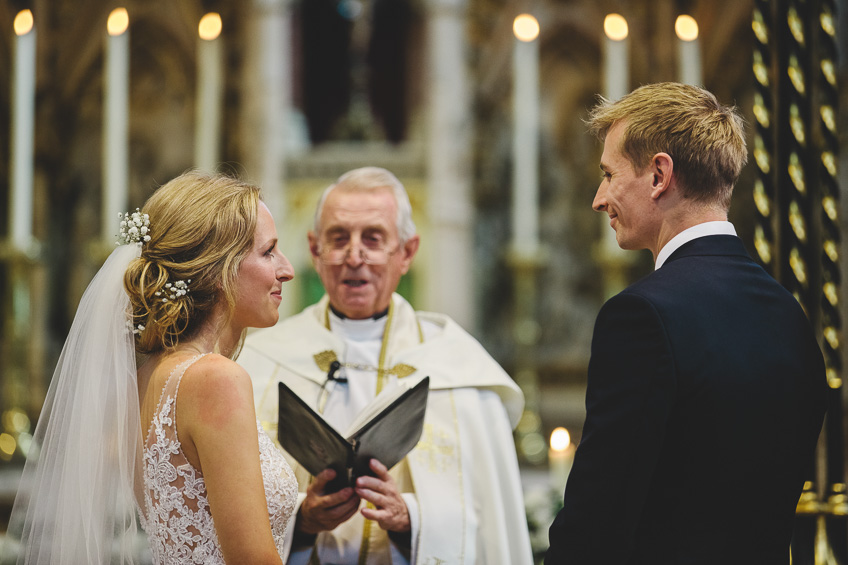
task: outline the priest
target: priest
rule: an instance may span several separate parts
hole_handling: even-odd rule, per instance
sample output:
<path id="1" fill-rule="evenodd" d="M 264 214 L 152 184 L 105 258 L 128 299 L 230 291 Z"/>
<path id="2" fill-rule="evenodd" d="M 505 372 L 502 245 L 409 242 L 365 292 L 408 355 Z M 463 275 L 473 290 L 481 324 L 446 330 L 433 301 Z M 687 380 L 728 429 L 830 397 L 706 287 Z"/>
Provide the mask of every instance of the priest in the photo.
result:
<path id="1" fill-rule="evenodd" d="M 248 335 L 239 361 L 253 377 L 257 414 L 270 435 L 277 437 L 278 382 L 284 382 L 339 430 L 344 430 L 364 407 L 383 390 L 416 382 L 429 375 L 430 387 L 422 438 L 406 458 L 390 470 L 372 458 L 371 475 L 357 478 L 355 485 L 332 493 L 326 487 L 336 475 L 328 469 L 313 477 L 293 460 L 300 489 L 298 509 L 288 530 L 292 551 L 288 563 L 386 564 L 433 563 L 523 565 L 532 561 L 512 431 L 522 413 L 523 397 L 520 389 L 474 338 L 446 315 L 416 311 L 395 291 L 402 276 L 408 272 L 419 246 L 407 193 L 397 178 L 385 169 L 367 167 L 348 172 L 324 191 L 316 210 L 314 230 L 308 234 L 310 252 L 326 293 L 318 303 L 268 329 Z"/>

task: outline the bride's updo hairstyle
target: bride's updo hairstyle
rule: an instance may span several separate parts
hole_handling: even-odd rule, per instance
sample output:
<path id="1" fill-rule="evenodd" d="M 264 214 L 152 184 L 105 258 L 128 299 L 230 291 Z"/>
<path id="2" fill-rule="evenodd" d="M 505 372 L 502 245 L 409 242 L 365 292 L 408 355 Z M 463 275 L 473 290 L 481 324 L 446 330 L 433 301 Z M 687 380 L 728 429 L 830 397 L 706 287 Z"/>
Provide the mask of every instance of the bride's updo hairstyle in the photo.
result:
<path id="1" fill-rule="evenodd" d="M 156 190 L 144 206 L 141 212 L 149 215 L 149 241 L 143 244 L 140 257 L 128 266 L 123 283 L 129 295 L 132 309 L 136 349 L 138 353 L 147 354 L 176 348 L 182 340 L 191 338 L 204 323 L 222 299 L 228 304 L 227 314 L 231 315 L 235 302 L 237 277 L 240 264 L 252 247 L 261 193 L 258 187 L 224 175 L 210 175 L 192 170 L 172 180 Z M 177 281 L 186 283 L 188 290 L 185 294 L 169 298 Z"/>

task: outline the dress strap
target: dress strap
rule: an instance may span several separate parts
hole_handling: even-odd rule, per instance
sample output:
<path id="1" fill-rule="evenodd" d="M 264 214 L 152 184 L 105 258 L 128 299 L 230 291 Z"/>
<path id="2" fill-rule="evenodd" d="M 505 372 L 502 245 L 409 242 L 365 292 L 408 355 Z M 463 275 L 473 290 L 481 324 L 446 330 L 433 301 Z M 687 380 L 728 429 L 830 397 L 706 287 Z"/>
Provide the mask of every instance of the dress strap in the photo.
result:
<path id="1" fill-rule="evenodd" d="M 147 431 L 145 438 L 145 446 L 150 445 L 150 437 L 155 426 L 155 423 L 162 411 L 164 402 L 168 395 L 167 392 L 173 390 L 173 397 L 175 402 L 178 387 L 184 374 L 189 367 L 195 362 L 206 355 L 207 353 L 198 354 L 187 360 L 175 366 L 172 370 L 160 393 L 160 397 L 157 403 L 153 418 Z M 176 380 L 174 387 L 170 384 Z"/>
<path id="2" fill-rule="evenodd" d="M 170 384 L 173 379 L 176 378 L 176 382 L 173 387 L 175 402 L 178 392 L 179 386 L 184 375 L 188 368 L 201 358 L 209 353 L 202 353 L 195 356 L 183 363 L 177 366 L 169 377 L 164 390 L 170 388 Z"/>

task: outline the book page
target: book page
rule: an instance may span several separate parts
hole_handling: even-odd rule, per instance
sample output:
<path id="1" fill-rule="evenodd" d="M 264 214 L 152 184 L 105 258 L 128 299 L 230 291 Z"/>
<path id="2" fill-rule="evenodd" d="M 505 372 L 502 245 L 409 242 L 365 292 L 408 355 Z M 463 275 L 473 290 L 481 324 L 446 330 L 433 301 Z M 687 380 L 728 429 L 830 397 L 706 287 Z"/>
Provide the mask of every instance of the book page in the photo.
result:
<path id="1" fill-rule="evenodd" d="M 385 388 L 356 416 L 343 435 L 349 439 L 354 435 L 366 424 L 410 388 L 407 384 L 398 382 L 396 386 L 389 388 Z"/>

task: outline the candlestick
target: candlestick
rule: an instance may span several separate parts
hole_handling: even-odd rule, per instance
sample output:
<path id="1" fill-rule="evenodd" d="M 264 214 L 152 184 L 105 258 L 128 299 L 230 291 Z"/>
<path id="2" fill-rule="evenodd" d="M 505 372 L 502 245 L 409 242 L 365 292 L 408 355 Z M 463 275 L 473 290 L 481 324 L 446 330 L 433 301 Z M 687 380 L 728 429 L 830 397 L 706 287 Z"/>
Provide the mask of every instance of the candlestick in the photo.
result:
<path id="1" fill-rule="evenodd" d="M 32 12 L 27 9 L 18 13 L 14 20 L 14 31 L 16 35 L 13 74 L 13 109 L 11 117 L 11 165 L 10 176 L 11 198 L 9 212 L 10 240 L 15 249 L 25 251 L 30 247 L 32 237 L 33 209 L 34 135 L 35 109 L 36 32 Z"/>
<path id="2" fill-rule="evenodd" d="M 101 230 L 101 235 L 104 241 L 112 241 L 117 233 L 118 214 L 126 211 L 128 207 L 128 125 L 129 103 L 129 18 L 126 8 L 116 8 L 110 13 L 107 23 L 107 37 L 105 53 L 106 65 L 104 79 L 103 163 L 103 212 Z"/>
<path id="3" fill-rule="evenodd" d="M 223 65 L 221 58 L 220 34 L 222 30 L 222 22 L 219 14 L 214 12 L 204 15 L 199 24 L 198 55 L 196 118 L 195 129 L 195 164 L 199 170 L 213 171 L 218 163 L 218 157 L 220 134 Z"/>
<path id="4" fill-rule="evenodd" d="M 564 491 L 571 468 L 573 463 L 575 448 L 570 439 L 570 435 L 566 428 L 558 427 L 552 433 L 550 439 L 550 448 L 548 453 L 549 467 L 549 478 L 551 486 L 555 491 Z"/>
<path id="5" fill-rule="evenodd" d="M 531 14 L 521 14 L 515 18 L 513 29 L 516 38 L 513 55 L 513 103 L 514 107 L 513 142 L 513 195 L 512 220 L 513 224 L 512 243 L 514 251 L 523 257 L 534 257 L 538 251 L 538 135 L 539 116 L 538 63 L 539 55 L 538 46 L 539 24 Z"/>
<path id="6" fill-rule="evenodd" d="M 681 83 L 695 85 L 702 85 L 702 72 L 700 48 L 698 38 L 699 32 L 698 25 L 695 19 L 688 15 L 679 15 L 675 23 L 675 31 L 678 38 L 678 79 Z"/>

